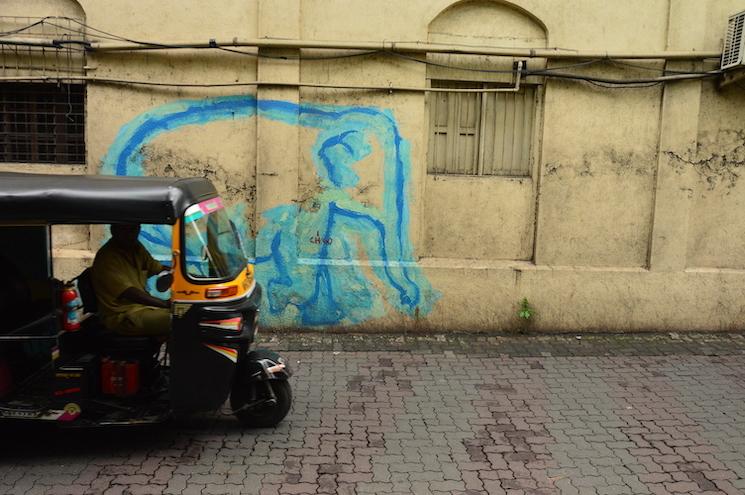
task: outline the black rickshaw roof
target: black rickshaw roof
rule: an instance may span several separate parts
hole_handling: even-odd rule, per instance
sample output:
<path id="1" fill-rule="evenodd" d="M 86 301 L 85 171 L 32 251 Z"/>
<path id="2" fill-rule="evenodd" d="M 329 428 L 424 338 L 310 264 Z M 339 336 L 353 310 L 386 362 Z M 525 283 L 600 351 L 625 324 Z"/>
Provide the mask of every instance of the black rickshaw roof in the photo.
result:
<path id="1" fill-rule="evenodd" d="M 0 224 L 87 224 L 122 223 L 173 224 L 190 205 L 218 196 L 214 186 L 207 178 L 130 177 L 95 175 L 64 175 L 0 172 Z"/>

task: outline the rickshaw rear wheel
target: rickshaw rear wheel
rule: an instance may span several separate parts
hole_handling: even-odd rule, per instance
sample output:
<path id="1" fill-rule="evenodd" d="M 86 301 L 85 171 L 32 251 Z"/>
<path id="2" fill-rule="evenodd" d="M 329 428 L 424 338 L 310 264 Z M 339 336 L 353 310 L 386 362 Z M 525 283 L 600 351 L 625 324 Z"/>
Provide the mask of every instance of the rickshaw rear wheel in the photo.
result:
<path id="1" fill-rule="evenodd" d="M 246 386 L 236 387 L 231 394 L 230 403 L 236 417 L 244 427 L 258 428 L 273 427 L 283 420 L 289 411 L 292 403 L 292 392 L 289 382 L 285 380 L 270 380 L 263 382 L 253 382 L 250 386 L 255 387 L 254 393 Z M 253 407 L 247 407 L 250 401 L 261 400 L 265 399 L 268 401 Z M 275 397 L 275 401 L 269 400 L 267 386 L 271 387 Z M 251 396 L 256 398 L 251 400 Z"/>

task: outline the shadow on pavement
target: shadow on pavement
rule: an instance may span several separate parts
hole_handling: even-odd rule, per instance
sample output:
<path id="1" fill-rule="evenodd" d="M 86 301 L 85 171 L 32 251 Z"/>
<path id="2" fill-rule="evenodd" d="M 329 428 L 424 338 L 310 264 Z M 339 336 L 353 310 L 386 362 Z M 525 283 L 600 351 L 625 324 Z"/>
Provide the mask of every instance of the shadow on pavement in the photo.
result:
<path id="1" fill-rule="evenodd" d="M 61 428 L 53 424 L 30 423 L 22 421 L 0 425 L 0 442 L 3 447 L 0 451 L 0 465 L 9 463 L 16 464 L 53 462 L 62 464 L 66 458 L 72 461 L 82 458 L 120 458 L 153 451 L 167 449 L 183 443 L 224 434 L 241 434 L 241 426 L 232 418 L 197 418 L 185 423 L 170 422 L 158 425 L 91 428 Z"/>

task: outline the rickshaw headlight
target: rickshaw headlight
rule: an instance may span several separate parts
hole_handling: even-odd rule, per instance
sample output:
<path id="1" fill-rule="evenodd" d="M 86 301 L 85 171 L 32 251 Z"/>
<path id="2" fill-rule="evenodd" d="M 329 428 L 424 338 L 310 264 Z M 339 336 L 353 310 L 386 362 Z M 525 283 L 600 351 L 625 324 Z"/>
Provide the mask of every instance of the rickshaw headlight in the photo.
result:
<path id="1" fill-rule="evenodd" d="M 205 291 L 205 297 L 211 299 L 225 297 L 235 296 L 238 292 L 238 286 L 230 286 L 228 287 L 224 287 L 210 288 Z"/>

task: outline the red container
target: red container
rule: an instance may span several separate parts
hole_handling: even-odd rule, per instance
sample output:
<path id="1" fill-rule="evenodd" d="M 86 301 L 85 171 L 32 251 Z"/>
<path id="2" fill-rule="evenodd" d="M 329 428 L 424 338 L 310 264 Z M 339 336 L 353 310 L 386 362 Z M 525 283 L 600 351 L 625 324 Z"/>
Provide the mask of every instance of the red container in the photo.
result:
<path id="1" fill-rule="evenodd" d="M 100 375 L 101 379 L 101 392 L 106 395 L 114 395 L 113 380 L 113 371 L 114 365 L 112 361 L 108 358 L 103 358 L 101 362 L 101 371 Z"/>
<path id="2" fill-rule="evenodd" d="M 113 395 L 121 397 L 127 397 L 135 395 L 139 392 L 140 385 L 139 366 L 139 361 L 133 361 L 129 362 L 121 361 L 113 361 L 108 358 L 103 358 L 101 366 L 101 392 L 106 395 Z"/>
<path id="3" fill-rule="evenodd" d="M 113 366 L 112 381 L 112 387 L 114 395 L 123 396 L 124 388 L 124 361 L 115 361 Z"/>
<path id="4" fill-rule="evenodd" d="M 124 385 L 123 396 L 131 396 L 136 394 L 139 390 L 139 363 L 135 361 L 136 362 L 127 362 L 124 366 Z"/>

